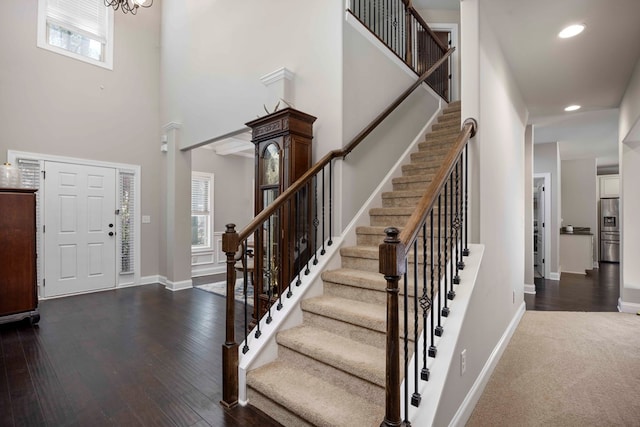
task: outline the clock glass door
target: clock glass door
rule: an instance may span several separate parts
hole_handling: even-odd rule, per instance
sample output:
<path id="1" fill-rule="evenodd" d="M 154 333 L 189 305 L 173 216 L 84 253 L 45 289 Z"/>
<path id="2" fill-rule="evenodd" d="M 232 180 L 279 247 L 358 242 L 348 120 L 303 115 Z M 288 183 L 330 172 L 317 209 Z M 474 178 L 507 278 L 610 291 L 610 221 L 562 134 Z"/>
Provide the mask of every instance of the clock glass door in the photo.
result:
<path id="1" fill-rule="evenodd" d="M 279 286 L 281 282 L 281 252 L 280 254 L 281 247 L 280 243 L 281 239 L 281 223 L 280 212 L 277 211 L 264 223 L 262 237 L 262 292 L 268 295 L 268 298 L 274 298 L 280 293 Z M 277 198 L 280 193 L 280 150 L 277 142 L 272 142 L 267 145 L 263 152 L 261 168 L 261 177 L 262 209 L 266 208 Z"/>

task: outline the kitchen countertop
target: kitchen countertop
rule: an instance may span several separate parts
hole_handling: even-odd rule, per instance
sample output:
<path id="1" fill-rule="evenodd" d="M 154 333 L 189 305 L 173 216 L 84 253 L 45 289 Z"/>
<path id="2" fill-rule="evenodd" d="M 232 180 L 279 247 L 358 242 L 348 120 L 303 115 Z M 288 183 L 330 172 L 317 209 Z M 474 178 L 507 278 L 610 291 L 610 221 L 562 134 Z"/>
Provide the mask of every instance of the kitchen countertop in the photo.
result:
<path id="1" fill-rule="evenodd" d="M 573 227 L 573 232 L 568 232 L 566 231 L 566 227 L 562 227 L 560 231 L 561 236 L 562 235 L 590 235 L 592 236 L 593 234 L 590 229 L 590 227 Z"/>

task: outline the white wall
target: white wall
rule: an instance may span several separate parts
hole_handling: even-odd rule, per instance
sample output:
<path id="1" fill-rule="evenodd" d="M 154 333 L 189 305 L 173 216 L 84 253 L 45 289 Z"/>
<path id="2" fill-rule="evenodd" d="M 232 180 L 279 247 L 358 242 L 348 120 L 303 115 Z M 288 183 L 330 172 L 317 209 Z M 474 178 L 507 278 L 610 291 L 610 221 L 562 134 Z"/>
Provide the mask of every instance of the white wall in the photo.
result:
<path id="1" fill-rule="evenodd" d="M 342 165 L 342 227 L 346 226 L 401 155 L 407 148 L 437 109 L 440 101 L 438 96 L 423 88 L 419 88 L 347 157 Z M 416 75 L 405 66 L 389 59 L 388 50 L 381 51 L 370 38 L 365 37 L 346 21 L 344 25 L 343 76 L 343 110 L 344 114 L 343 131 L 343 139 L 345 145 L 389 105 L 417 79 Z M 361 25 L 355 21 L 354 25 Z"/>
<path id="2" fill-rule="evenodd" d="M 623 311 L 635 312 L 640 310 L 640 265 L 637 261 L 640 251 L 640 221 L 638 221 L 638 212 L 640 212 L 640 195 L 637 188 L 637 184 L 640 180 L 640 59 L 636 66 L 620 106 L 620 116 L 619 129 L 620 141 L 619 148 L 620 160 L 622 225 L 621 240 L 621 299 Z"/>
<path id="3" fill-rule="evenodd" d="M 559 266 L 559 233 L 561 226 L 561 180 L 561 163 L 559 155 L 559 147 L 557 142 L 552 143 L 534 144 L 534 174 L 550 173 L 551 177 L 550 189 L 551 209 L 551 217 L 549 226 L 551 231 L 550 254 L 549 268 L 552 275 L 560 273 Z M 559 276 L 555 279 L 559 281 Z"/>
<path id="4" fill-rule="evenodd" d="M 597 262 L 598 226 L 598 220 L 597 205 L 598 201 L 597 186 L 597 171 L 596 158 L 591 159 L 569 160 L 562 160 L 561 164 L 562 212 L 563 226 L 571 225 L 575 227 L 590 227 L 591 231 L 594 235 L 592 251 L 594 257 L 593 260 Z"/>
<path id="5" fill-rule="evenodd" d="M 341 145 L 341 119 L 342 37 L 343 1 L 331 0 L 320 2 L 302 2 L 294 0 L 204 1 L 165 0 L 161 3 L 163 12 L 162 31 L 163 106 L 162 115 L 163 123 L 174 121 L 182 123 L 182 145 L 186 147 L 243 128 L 245 123 L 265 114 L 263 107 L 268 97 L 268 92 L 259 77 L 285 66 L 296 74 L 293 83 L 293 100 L 295 108 L 319 118 L 314 125 L 314 158 Z"/>
<path id="6" fill-rule="evenodd" d="M 490 20 L 483 12 L 483 0 L 466 0 L 461 3 L 463 72 L 462 101 L 463 117 L 474 117 L 478 119 L 478 135 L 473 143 L 475 160 L 472 178 L 477 182 L 478 197 L 471 213 L 477 217 L 479 242 L 485 245 L 485 252 L 477 283 L 454 354 L 466 349 L 467 366 L 465 375 L 461 377 L 459 369 L 450 369 L 434 425 L 448 425 L 477 378 L 523 301 L 524 253 L 525 160 L 524 147 L 525 126 L 528 114 L 492 28 Z"/>
<path id="7" fill-rule="evenodd" d="M 0 116 L 4 125 L 0 142 L 0 162 L 4 162 L 7 149 L 109 162 L 141 165 L 141 215 L 150 215 L 151 224 L 141 224 L 141 276 L 159 274 L 159 242 L 161 218 L 160 192 L 161 170 L 159 107 L 160 61 L 159 57 L 160 21 L 160 7 L 154 7 L 141 11 L 137 16 L 125 15 L 120 12 L 115 13 L 114 70 L 105 69 L 36 47 L 37 1 L 0 1 L 0 55 L 2 62 L 0 69 Z"/>
<path id="8" fill-rule="evenodd" d="M 527 285 L 534 286 L 534 258 L 533 249 L 534 245 L 533 238 L 533 181 L 533 125 L 526 126 L 524 152 L 525 156 L 524 185 L 525 211 L 525 228 L 524 232 L 525 250 L 525 254 L 524 267 L 525 265 L 524 284 Z"/>

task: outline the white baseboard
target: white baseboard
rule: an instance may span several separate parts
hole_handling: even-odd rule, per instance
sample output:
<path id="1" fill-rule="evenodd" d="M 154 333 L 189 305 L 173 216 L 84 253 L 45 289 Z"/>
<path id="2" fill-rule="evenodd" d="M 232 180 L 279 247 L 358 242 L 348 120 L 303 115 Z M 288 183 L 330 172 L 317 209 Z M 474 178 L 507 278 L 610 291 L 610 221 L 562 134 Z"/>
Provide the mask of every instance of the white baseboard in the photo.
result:
<path id="1" fill-rule="evenodd" d="M 451 421 L 450 426 L 464 426 L 468 420 L 471 414 L 483 392 L 494 370 L 516 329 L 526 310 L 524 301 L 516 312 L 512 320 L 499 341 L 494 348 L 490 356 L 458 410 Z"/>
<path id="2" fill-rule="evenodd" d="M 202 276 L 213 275 L 222 273 L 226 273 L 226 265 L 221 267 L 220 266 L 216 267 L 202 268 L 203 269 L 192 268 L 192 277 L 198 277 Z"/>
<path id="3" fill-rule="evenodd" d="M 167 279 L 162 276 L 158 275 L 150 275 L 152 276 L 147 276 L 141 277 L 140 282 L 141 285 L 154 284 L 156 283 L 160 284 L 164 284 L 166 280 Z"/>
<path id="4" fill-rule="evenodd" d="M 141 281 L 137 281 L 139 282 L 132 282 L 119 285 L 118 285 L 116 289 L 121 289 L 133 287 L 143 286 L 151 283 L 144 283 Z M 151 282 L 154 283 L 156 282 Z"/>
<path id="5" fill-rule="evenodd" d="M 628 313 L 634 313 L 632 314 L 640 313 L 640 304 L 622 301 L 620 297 L 618 300 L 618 310 L 619 312 Z"/>
<path id="6" fill-rule="evenodd" d="M 574 274 L 581 275 L 586 275 L 586 270 L 581 272 L 579 271 L 572 271 L 566 270 L 561 273 L 564 273 Z"/>
<path id="7" fill-rule="evenodd" d="M 550 272 L 549 278 L 550 280 L 554 280 L 559 281 L 560 279 L 561 273 L 559 272 Z"/>
<path id="8" fill-rule="evenodd" d="M 535 285 L 529 284 L 524 284 L 524 293 L 527 294 L 536 294 L 536 290 Z"/>
<path id="9" fill-rule="evenodd" d="M 165 283 L 164 284 L 166 288 L 167 289 L 171 291 L 178 291 L 191 288 L 193 287 L 192 280 L 192 279 L 185 280 L 183 281 L 173 282 L 167 279 Z"/>

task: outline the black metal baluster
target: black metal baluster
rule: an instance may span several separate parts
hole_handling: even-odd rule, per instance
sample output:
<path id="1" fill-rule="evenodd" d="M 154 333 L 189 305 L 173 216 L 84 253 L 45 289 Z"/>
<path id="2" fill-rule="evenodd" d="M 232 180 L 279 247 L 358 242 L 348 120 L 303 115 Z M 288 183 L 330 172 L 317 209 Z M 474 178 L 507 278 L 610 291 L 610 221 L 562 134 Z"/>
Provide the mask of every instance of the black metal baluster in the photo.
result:
<path id="1" fill-rule="evenodd" d="M 464 150 L 464 207 L 464 245 L 463 256 L 470 256 L 470 251 L 468 247 L 468 154 L 469 146 L 470 145 L 466 144 Z"/>
<path id="2" fill-rule="evenodd" d="M 325 168 L 323 168 L 322 171 L 322 246 L 321 255 L 324 255 L 326 253 L 325 246 L 325 194 L 326 190 L 325 179 Z"/>
<path id="3" fill-rule="evenodd" d="M 306 265 L 304 275 L 310 275 L 309 263 L 311 258 L 310 237 L 310 225 L 309 220 L 310 214 L 309 210 L 310 200 L 310 185 L 308 182 L 300 191 L 301 193 L 304 189 L 304 197 L 302 197 L 303 205 L 302 210 L 304 215 L 301 220 L 303 225 L 302 230 L 302 234 L 300 238 L 301 244 L 305 244 L 307 251 L 308 256 L 306 260 Z M 300 248 L 299 252 L 299 256 L 302 263 L 302 249 Z"/>
<path id="4" fill-rule="evenodd" d="M 463 258 L 463 236 L 462 227 L 463 219 L 462 215 L 463 209 L 463 187 L 462 172 L 463 170 L 462 165 L 463 159 L 462 154 L 460 154 L 457 161 L 456 166 L 456 179 L 458 182 L 458 171 L 460 171 L 460 179 L 457 185 L 459 192 L 459 196 L 457 192 L 457 198 L 456 202 L 458 206 L 457 213 L 457 220 L 459 233 L 458 244 L 459 249 L 458 266 L 459 270 L 464 270 L 465 264 Z"/>
<path id="5" fill-rule="evenodd" d="M 447 294 L 447 299 L 452 300 L 454 299 L 456 295 L 453 284 L 458 284 L 460 281 L 458 274 L 458 265 L 457 261 L 459 257 L 458 231 L 460 226 L 459 218 L 458 199 L 458 187 L 457 164 L 456 162 L 456 179 L 455 184 L 456 190 L 455 199 L 452 192 L 451 201 L 452 205 L 451 210 L 453 233 L 455 234 L 455 238 L 452 236 L 451 244 L 453 248 L 452 257 L 451 259 L 452 267 L 455 267 L 455 276 L 453 276 L 453 268 L 452 271 L 452 283 Z M 452 170 L 451 178 L 453 179 L 454 172 Z M 454 211 L 454 206 L 455 208 L 455 214 Z"/>
<path id="6" fill-rule="evenodd" d="M 264 275 L 262 274 L 264 266 L 262 265 L 263 259 L 258 259 L 256 255 L 258 252 L 254 251 L 254 267 L 252 284 L 254 295 L 254 312 L 256 323 L 256 327 L 255 338 L 257 339 L 261 336 L 260 321 L 262 314 L 260 311 L 259 294 L 260 296 L 264 289 L 257 289 L 255 285 L 255 280 L 260 274 L 259 284 L 264 288 Z M 255 249 L 259 247 L 263 248 L 264 224 L 254 232 L 254 241 Z"/>
<path id="7" fill-rule="evenodd" d="M 457 163 L 454 168 L 455 180 L 455 199 L 453 199 L 455 211 L 455 214 L 453 220 L 454 233 L 455 255 L 455 260 L 451 260 L 455 263 L 455 275 L 453 278 L 453 284 L 460 284 L 459 269 L 460 265 L 459 260 L 459 250 L 458 231 L 459 227 L 458 208 L 458 193 L 459 195 L 458 187 L 459 181 Z"/>
<path id="8" fill-rule="evenodd" d="M 314 215 L 313 224 L 314 228 L 313 241 L 312 249 L 314 254 L 314 258 L 313 265 L 317 265 L 318 261 L 317 255 L 318 249 L 318 245 L 317 241 L 318 237 L 318 227 L 319 223 L 318 216 L 318 207 L 317 202 L 318 204 L 317 189 L 317 181 L 318 177 L 317 174 L 314 177 L 314 196 L 313 211 Z"/>
<path id="9" fill-rule="evenodd" d="M 414 272 L 413 276 L 414 294 L 414 302 L 413 300 L 414 308 L 414 345 L 416 347 L 419 339 L 419 328 L 418 305 L 418 274 L 419 270 L 418 257 L 418 240 L 416 239 L 413 244 L 414 256 Z M 414 392 L 411 398 L 411 404 L 416 407 L 418 407 L 422 398 L 418 391 L 419 371 L 419 361 L 417 356 L 414 361 Z M 405 313 L 409 311 L 409 306 L 405 305 L 404 309 Z M 409 290 L 406 288 L 405 292 Z"/>
<path id="10" fill-rule="evenodd" d="M 299 207 L 299 192 L 296 192 L 294 197 L 295 203 L 296 208 L 293 210 L 289 209 L 289 229 L 293 231 L 294 238 L 293 247 L 293 253 L 290 253 L 289 256 L 290 274 L 296 270 L 296 261 L 295 263 L 296 251 L 299 255 L 300 251 L 298 245 L 298 238 L 297 221 L 295 216 L 298 211 Z M 284 284 L 287 286 L 287 298 L 291 298 L 292 294 L 292 285 L 291 280 Z M 301 268 L 298 268 L 297 274 L 296 285 L 300 286 L 299 285 L 300 279 L 300 272 Z M 284 242 L 288 248 L 292 248 L 291 242 Z"/>
<path id="11" fill-rule="evenodd" d="M 269 325 L 272 321 L 271 311 L 272 289 L 272 276 L 273 272 L 271 267 L 272 267 L 271 249 L 272 235 L 272 215 L 268 220 L 267 245 L 267 267 L 266 267 L 268 283 L 268 288 L 267 293 L 268 299 L 267 303 L 268 309 L 268 315 L 266 321 Z"/>
<path id="12" fill-rule="evenodd" d="M 441 200 L 442 198 L 440 193 L 438 196 L 438 234 L 437 232 L 438 240 L 438 315 L 437 313 L 438 324 L 435 330 L 435 336 L 442 336 L 443 328 L 441 323 L 442 305 L 442 297 L 444 294 L 441 289 L 442 277 L 442 257 L 441 238 L 442 240 L 441 231 L 441 225 L 442 211 Z M 446 205 L 445 207 L 445 213 L 446 211 Z M 432 235 L 434 232 L 432 229 Z M 446 270 L 446 264 L 445 266 L 445 272 Z"/>
<path id="13" fill-rule="evenodd" d="M 434 236 L 433 232 L 434 226 L 433 207 L 430 212 L 430 226 L 432 230 L 430 240 L 430 275 L 431 279 L 430 288 L 430 299 L 433 303 L 434 299 L 434 289 L 435 285 L 434 276 Z M 431 324 L 430 331 L 431 345 L 429 348 L 428 353 L 429 357 L 435 358 L 437 351 L 435 344 L 434 329 L 434 314 L 433 305 L 430 311 L 430 316 Z"/>
<path id="14" fill-rule="evenodd" d="M 423 324 L 423 344 L 422 349 L 423 367 L 421 373 L 421 379 L 425 381 L 429 380 L 430 373 L 427 364 L 427 318 L 428 314 L 427 312 L 431 307 L 431 302 L 427 295 L 428 282 L 427 281 L 427 226 L 425 221 L 422 228 L 423 235 L 422 239 L 423 243 L 423 265 L 422 269 L 423 273 L 422 284 L 422 295 L 420 301 L 420 305 L 422 310 Z M 418 350 L 416 347 L 416 360 L 418 357 Z"/>
<path id="15" fill-rule="evenodd" d="M 247 273 L 248 265 L 247 243 L 246 240 L 241 243 L 243 252 L 242 255 L 244 257 L 243 280 L 244 281 L 243 286 L 244 308 L 244 345 L 242 349 L 242 353 L 245 354 L 249 351 L 248 343 L 247 339 L 248 335 L 248 308 L 247 310 L 248 303 L 247 299 L 248 279 L 248 271 Z"/>
<path id="16" fill-rule="evenodd" d="M 408 267 L 408 259 L 405 258 L 404 288 L 404 359 L 404 374 L 405 382 L 404 391 L 405 395 L 404 404 L 404 421 L 408 423 L 409 387 L 408 375 L 409 373 L 409 356 L 408 341 L 409 343 L 408 318 L 408 279 L 407 275 Z"/>
<path id="17" fill-rule="evenodd" d="M 452 289 L 452 285 L 449 280 L 453 275 L 447 275 L 448 255 L 451 248 L 451 242 L 449 238 L 448 217 L 448 206 L 449 200 L 448 196 L 449 182 L 445 180 L 444 193 L 444 242 L 444 290 L 446 297 L 444 297 L 444 306 L 441 311 L 441 315 L 447 318 L 450 312 L 448 305 L 448 297 L 449 293 Z"/>
<path id="18" fill-rule="evenodd" d="M 278 270 L 279 278 L 276 283 L 278 293 L 277 298 L 278 302 L 276 308 L 279 312 L 283 308 L 282 301 L 282 294 L 285 286 L 288 287 L 288 283 L 284 283 L 285 275 L 281 269 Z M 285 260 L 283 259 L 285 255 L 290 255 L 292 248 L 289 242 L 284 242 L 284 248 L 282 244 L 278 244 L 278 252 L 275 254 L 277 265 L 285 266 Z M 279 213 L 278 217 L 283 222 L 284 216 L 283 208 L 279 209 Z M 286 205 L 291 213 L 291 200 L 289 200 Z M 291 256 L 286 262 L 291 267 Z M 295 230 L 293 230 L 293 234 L 295 237 Z M 279 239 L 280 235 L 275 237 Z M 281 235 L 282 230 L 279 230 Z"/>
<path id="19" fill-rule="evenodd" d="M 306 242 L 308 248 L 308 240 L 304 236 L 309 236 L 308 223 L 308 211 L 307 213 L 308 206 L 307 199 L 301 196 L 296 203 L 299 204 L 301 198 L 304 203 L 302 207 L 303 215 L 303 222 L 301 225 L 301 234 L 299 238 L 296 242 L 299 268 L 297 268 L 297 272 L 296 286 L 300 286 L 301 282 L 301 275 L 303 258 L 302 257 L 302 249 L 297 242 L 301 244 Z M 299 205 L 296 213 L 291 216 L 294 217 L 294 227 L 299 228 L 298 221 L 300 218 L 296 216 L 299 208 Z M 305 266 L 305 275 L 309 275 L 309 269 L 310 255 L 304 264 Z M 302 188 L 296 195 L 296 198 L 302 192 Z M 309 198 L 309 192 L 305 193 Z"/>
<path id="20" fill-rule="evenodd" d="M 450 226 L 449 229 L 450 248 L 449 251 L 451 255 L 450 266 L 450 270 L 451 284 L 450 291 L 453 291 L 453 284 L 455 284 L 455 279 L 454 270 L 456 262 L 456 258 L 455 254 L 456 248 L 455 249 L 454 230 L 454 189 L 453 191 L 454 183 L 454 177 L 453 170 L 449 177 L 449 186 L 451 206 L 451 211 L 449 221 Z"/>
<path id="21" fill-rule="evenodd" d="M 332 180 L 332 161 L 329 161 L 329 239 L 327 243 L 328 246 L 331 246 L 333 242 L 332 239 L 333 234 L 332 219 L 333 215 L 332 204 L 332 195 L 333 191 Z"/>

